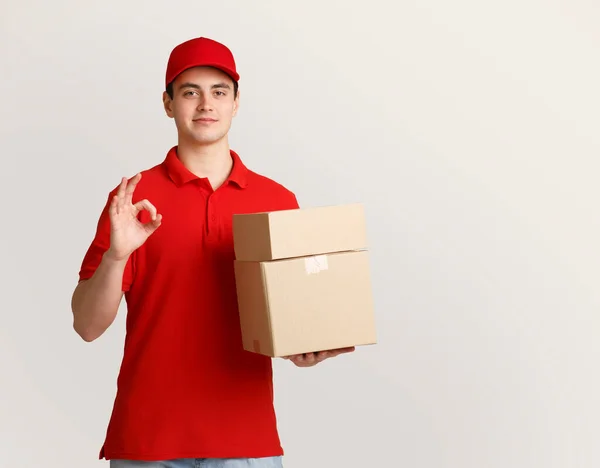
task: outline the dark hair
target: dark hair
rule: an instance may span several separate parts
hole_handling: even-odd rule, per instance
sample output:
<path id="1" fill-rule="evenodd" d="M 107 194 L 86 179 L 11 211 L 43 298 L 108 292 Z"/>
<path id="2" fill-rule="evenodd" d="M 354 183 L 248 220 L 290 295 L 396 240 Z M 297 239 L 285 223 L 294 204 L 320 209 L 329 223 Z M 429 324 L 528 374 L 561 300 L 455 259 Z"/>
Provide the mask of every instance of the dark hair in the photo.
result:
<path id="1" fill-rule="evenodd" d="M 171 100 L 174 96 L 173 84 L 173 81 L 167 85 L 166 90 L 167 93 Z M 231 81 L 233 81 L 234 99 L 237 97 L 238 91 L 238 82 L 234 80 Z"/>

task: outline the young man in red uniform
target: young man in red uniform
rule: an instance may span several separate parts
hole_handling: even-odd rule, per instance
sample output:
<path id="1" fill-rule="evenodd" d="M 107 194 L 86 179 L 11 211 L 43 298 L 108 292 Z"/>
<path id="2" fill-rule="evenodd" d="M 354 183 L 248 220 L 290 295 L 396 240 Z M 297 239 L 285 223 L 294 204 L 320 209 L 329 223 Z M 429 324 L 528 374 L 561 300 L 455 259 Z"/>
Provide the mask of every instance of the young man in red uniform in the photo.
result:
<path id="1" fill-rule="evenodd" d="M 99 458 L 109 459 L 112 468 L 141 467 L 191 468 L 196 467 L 281 467 L 283 452 L 278 435 L 273 399 L 271 358 L 242 350 L 233 267 L 234 256 L 231 225 L 233 214 L 299 208 L 294 194 L 283 186 L 248 169 L 237 154 L 229 148 L 228 131 L 239 106 L 238 74 L 233 56 L 227 46 L 206 38 L 196 38 L 175 46 L 168 60 L 163 98 L 166 114 L 175 121 L 178 144 L 169 150 L 163 162 L 129 179 L 124 178 L 110 194 L 98 223 L 96 234 L 83 260 L 72 302 L 75 331 L 86 341 L 96 340 L 112 323 L 124 295 L 127 303 L 126 338 L 115 403 Z M 298 367 L 310 366 L 353 348 L 289 357 Z"/>

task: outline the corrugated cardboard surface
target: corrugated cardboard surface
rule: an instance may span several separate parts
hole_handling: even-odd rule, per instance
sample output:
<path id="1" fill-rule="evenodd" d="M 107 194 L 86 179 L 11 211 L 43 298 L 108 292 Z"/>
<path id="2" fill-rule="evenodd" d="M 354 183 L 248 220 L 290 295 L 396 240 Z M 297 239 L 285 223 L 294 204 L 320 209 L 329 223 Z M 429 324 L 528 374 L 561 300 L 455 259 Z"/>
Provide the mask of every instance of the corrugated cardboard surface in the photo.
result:
<path id="1" fill-rule="evenodd" d="M 235 269 L 243 339 L 243 345 L 246 350 L 276 357 L 353 346 L 376 344 L 376 335 L 370 276 L 368 251 L 354 251 L 265 262 L 235 261 Z"/>
<path id="2" fill-rule="evenodd" d="M 249 214 L 237 214 L 233 216 L 233 229 L 235 256 L 237 260 L 254 261 L 263 261 L 306 256 L 345 251 L 367 249 L 367 239 L 364 206 L 360 204 L 349 204 L 347 205 L 332 206 Z"/>

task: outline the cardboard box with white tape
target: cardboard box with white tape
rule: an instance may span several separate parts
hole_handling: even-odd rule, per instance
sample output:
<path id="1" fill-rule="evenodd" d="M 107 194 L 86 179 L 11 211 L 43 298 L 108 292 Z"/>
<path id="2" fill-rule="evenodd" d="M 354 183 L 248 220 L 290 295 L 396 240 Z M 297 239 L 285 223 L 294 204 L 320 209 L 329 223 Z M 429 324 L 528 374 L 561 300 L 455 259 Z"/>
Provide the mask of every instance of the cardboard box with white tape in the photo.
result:
<path id="1" fill-rule="evenodd" d="M 354 346 L 369 345 L 377 343 L 364 210 L 363 204 L 353 204 L 262 213 L 233 215 L 236 283 L 244 350 L 276 357 Z"/>

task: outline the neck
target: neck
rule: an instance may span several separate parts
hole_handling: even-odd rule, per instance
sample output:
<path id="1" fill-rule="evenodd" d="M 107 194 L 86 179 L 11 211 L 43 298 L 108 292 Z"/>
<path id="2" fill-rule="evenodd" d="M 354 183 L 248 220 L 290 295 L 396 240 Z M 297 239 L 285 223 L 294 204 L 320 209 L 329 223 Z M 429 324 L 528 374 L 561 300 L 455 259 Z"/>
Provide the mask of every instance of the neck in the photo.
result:
<path id="1" fill-rule="evenodd" d="M 177 152 L 178 157 L 184 166 L 195 175 L 200 178 L 207 178 L 214 190 L 224 183 L 231 171 L 233 164 L 227 139 L 223 139 L 211 145 L 204 145 L 179 140 Z"/>

